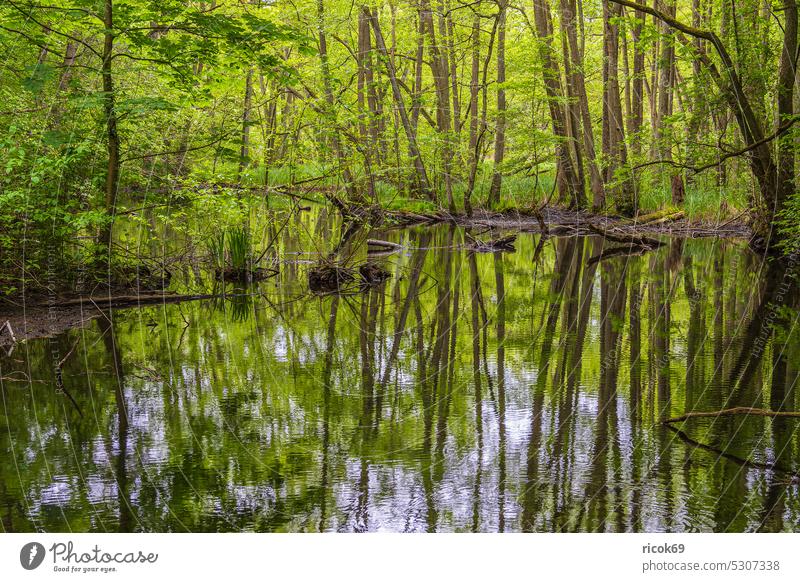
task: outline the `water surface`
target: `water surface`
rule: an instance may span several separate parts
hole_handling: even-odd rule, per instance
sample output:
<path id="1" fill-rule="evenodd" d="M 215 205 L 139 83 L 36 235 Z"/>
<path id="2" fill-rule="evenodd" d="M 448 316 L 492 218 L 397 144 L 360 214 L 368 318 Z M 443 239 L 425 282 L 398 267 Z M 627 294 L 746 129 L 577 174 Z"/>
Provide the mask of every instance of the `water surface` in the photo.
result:
<path id="1" fill-rule="evenodd" d="M 366 261 L 363 235 L 339 244 L 336 225 L 322 215 L 298 217 L 300 228 L 280 232 L 281 275 L 223 299 L 102 312 L 83 327 L 46 339 L 29 341 L 0 356 L 0 523 L 4 531 L 728 531 L 797 531 L 800 527 L 798 419 L 745 416 L 693 419 L 666 427 L 660 420 L 688 412 L 747 406 L 777 410 L 800 410 L 796 388 L 800 362 L 795 324 L 798 295 L 779 269 L 766 265 L 739 241 L 674 240 L 647 255 L 600 258 L 617 244 L 594 237 L 549 238 L 520 234 L 514 254 L 469 252 L 462 230 L 446 225 L 369 234 L 403 244 L 404 251 L 376 259 L 394 275 L 380 286 L 336 295 L 316 295 L 308 291 L 307 270 L 322 253 Z M 59 385 L 53 362 L 67 356 Z M 314 237 L 314 248 L 298 239 L 299 231 Z"/>

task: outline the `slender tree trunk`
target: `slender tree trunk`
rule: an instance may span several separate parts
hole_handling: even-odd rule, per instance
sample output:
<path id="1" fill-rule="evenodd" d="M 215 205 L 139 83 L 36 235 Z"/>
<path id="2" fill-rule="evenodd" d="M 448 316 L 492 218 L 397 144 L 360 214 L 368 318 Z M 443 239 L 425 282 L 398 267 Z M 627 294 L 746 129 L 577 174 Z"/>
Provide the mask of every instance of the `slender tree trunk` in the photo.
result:
<path id="1" fill-rule="evenodd" d="M 568 118 L 564 105 L 564 93 L 561 86 L 561 73 L 552 43 L 552 27 L 549 4 L 544 0 L 534 0 L 534 17 L 537 36 L 540 40 L 539 47 L 539 54 L 542 65 L 542 72 L 555 136 L 561 140 L 556 149 L 557 159 L 557 181 L 561 199 L 574 208 L 585 207 L 585 197 L 584 186 L 578 178 L 576 165 L 571 152 L 570 144 L 571 138 L 568 126 Z"/>
<path id="2" fill-rule="evenodd" d="M 470 171 L 467 191 L 471 194 L 473 193 L 478 171 L 478 166 L 488 153 L 485 150 L 485 142 L 484 138 L 488 130 L 487 120 L 488 102 L 488 74 L 499 23 L 498 18 L 493 18 L 493 27 L 490 35 L 486 54 L 484 58 L 483 66 L 479 88 L 480 96 L 480 119 L 477 125 L 477 134 L 474 149 L 475 155 Z"/>
<path id="3" fill-rule="evenodd" d="M 664 26 L 664 35 L 661 45 L 660 68 L 658 97 L 657 118 L 655 124 L 655 140 L 660 159 L 666 161 L 672 161 L 672 144 L 674 140 L 667 129 L 667 119 L 672 113 L 675 82 L 675 49 L 673 35 L 669 27 Z M 680 171 L 672 171 L 670 184 L 673 205 L 678 206 L 683 205 L 684 192 L 683 179 Z M 676 13 L 676 2 L 674 1 L 665 6 L 665 13 L 674 18 Z"/>
<path id="4" fill-rule="evenodd" d="M 330 71 L 327 47 L 327 36 L 325 30 L 325 13 L 324 0 L 317 0 L 318 35 L 319 45 L 319 52 L 324 92 L 327 107 L 324 113 L 331 118 L 333 123 L 332 131 L 330 131 L 330 138 L 342 177 L 347 195 L 350 200 L 357 200 L 353 179 L 343 148 L 336 122 L 336 111 L 332 85 L 332 77 Z M 334 197 L 332 201 L 340 210 L 347 210 L 341 201 Z"/>
<path id="5" fill-rule="evenodd" d="M 571 62 L 570 73 L 567 80 L 568 95 L 577 103 L 579 111 L 582 140 L 587 165 L 589 172 L 589 182 L 592 195 L 592 206 L 596 209 L 603 208 L 605 196 L 603 181 L 597 161 L 593 126 L 590 114 L 583 69 L 583 59 L 578 45 L 576 19 L 576 0 L 560 0 L 561 16 L 561 26 L 566 32 L 569 57 Z"/>
<path id="6" fill-rule="evenodd" d="M 642 34 L 645 14 L 637 10 L 635 14 L 636 22 L 632 28 L 633 44 L 633 71 L 631 105 L 631 116 L 628 131 L 629 135 L 632 140 L 632 147 L 633 155 L 637 157 L 641 154 L 641 140 L 638 135 L 642 128 L 644 117 L 644 101 L 645 51 L 643 47 Z"/>
<path id="7" fill-rule="evenodd" d="M 442 143 L 442 158 L 445 188 L 448 207 L 451 212 L 455 212 L 455 207 L 452 186 L 452 159 L 453 153 L 451 131 L 450 93 L 449 78 L 449 65 L 444 45 L 440 45 L 437 41 L 432 11 L 429 0 L 422 0 L 420 6 L 420 17 L 426 29 L 431 59 L 431 69 L 433 76 L 437 99 L 437 127 Z M 439 36 L 442 42 L 445 43 L 443 16 L 439 17 Z"/>
<path id="8" fill-rule="evenodd" d="M 426 170 L 417 145 L 416 134 L 408 116 L 401 92 L 393 62 L 389 57 L 376 13 L 371 12 L 369 8 L 365 6 L 375 36 L 376 46 L 378 50 L 384 58 L 384 62 L 392 89 L 394 98 L 409 145 L 410 154 L 413 160 L 420 189 L 424 195 L 434 200 L 435 196 L 429 182 Z"/>
<path id="9" fill-rule="evenodd" d="M 106 125 L 107 153 L 107 171 L 105 189 L 105 210 L 108 222 L 101 227 L 98 237 L 98 242 L 105 247 L 109 247 L 112 239 L 112 224 L 116 209 L 120 169 L 120 145 L 117 124 L 118 120 L 116 108 L 112 67 L 114 37 L 113 0 L 104 0 L 104 38 L 101 74 L 102 74 L 104 111 Z"/>
<path id="10" fill-rule="evenodd" d="M 358 63 L 357 86 L 357 96 L 359 120 L 359 130 L 368 177 L 369 198 L 374 201 L 376 197 L 372 167 L 376 159 L 372 154 L 378 147 L 378 136 L 375 88 L 371 59 L 371 37 L 369 21 L 369 13 L 362 8 L 359 12 L 358 23 L 358 38 L 357 59 Z"/>
<path id="11" fill-rule="evenodd" d="M 448 3 L 445 19 L 447 26 L 448 50 L 452 100 L 452 107 L 453 129 L 457 136 L 461 130 L 461 107 L 456 57 L 455 42 L 454 38 L 455 36 L 454 24 L 451 11 Z"/>
<path id="12" fill-rule="evenodd" d="M 247 72 L 245 83 L 245 91 L 243 107 L 241 137 L 241 142 L 237 180 L 241 182 L 243 172 L 249 166 L 250 158 L 249 150 L 250 148 L 250 136 L 252 97 L 253 92 L 252 85 L 253 68 L 251 66 Z"/>
<path id="13" fill-rule="evenodd" d="M 478 141 L 479 124 L 478 107 L 478 99 L 480 87 L 479 77 L 480 73 L 480 16 L 476 13 L 480 8 L 479 4 L 473 17 L 472 36 L 472 44 L 469 113 L 470 118 L 469 129 L 469 144 L 470 180 L 464 198 L 464 204 L 466 213 L 471 216 L 473 211 L 471 203 L 471 197 L 474 186 L 474 176 L 479 162 Z"/>
<path id="14" fill-rule="evenodd" d="M 608 0 L 603 0 L 604 36 L 604 57 L 603 141 L 604 155 L 608 161 L 605 170 L 605 180 L 610 186 L 616 208 L 622 215 L 635 215 L 637 206 L 627 166 L 627 153 L 624 134 L 624 121 L 619 89 L 619 28 L 618 21 L 621 15 L 622 5 L 612 3 Z"/>
<path id="15" fill-rule="evenodd" d="M 507 0 L 498 0 L 497 53 L 497 115 L 494 150 L 494 165 L 491 186 L 488 201 L 490 208 L 499 204 L 502 184 L 502 165 L 504 160 L 505 146 L 506 109 L 505 74 L 505 41 L 507 6 Z"/>
<path id="16" fill-rule="evenodd" d="M 777 89 L 777 115 L 776 125 L 780 126 L 790 120 L 794 114 L 794 89 L 796 74 L 796 64 L 798 60 L 798 13 L 796 0 L 787 0 L 783 3 L 784 11 L 784 35 L 783 48 L 780 59 Z M 770 209 L 770 215 L 774 216 L 781 210 L 795 190 L 795 151 L 791 132 L 779 137 L 777 152 L 778 186 L 773 207 Z"/>

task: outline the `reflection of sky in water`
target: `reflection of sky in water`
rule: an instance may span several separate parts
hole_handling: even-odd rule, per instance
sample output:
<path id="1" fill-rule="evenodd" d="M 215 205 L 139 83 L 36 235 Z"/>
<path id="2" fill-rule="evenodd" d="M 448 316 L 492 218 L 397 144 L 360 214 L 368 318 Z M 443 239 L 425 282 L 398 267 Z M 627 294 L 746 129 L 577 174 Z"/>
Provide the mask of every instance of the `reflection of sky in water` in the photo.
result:
<path id="1" fill-rule="evenodd" d="M 267 285 L 271 305 L 257 303 L 243 320 L 203 302 L 114 313 L 114 342 L 106 341 L 97 322 L 81 331 L 80 356 L 69 362 L 65 382 L 84 414 L 83 418 L 53 389 L 47 342 L 29 341 L 28 362 L 37 381 L 32 387 L 4 384 L 8 416 L 0 436 L 0 516 L 6 529 L 55 531 L 93 529 L 318 531 L 456 531 L 715 530 L 794 530 L 800 510 L 797 484 L 788 483 L 786 473 L 761 469 L 747 462 L 799 467 L 797 421 L 741 420 L 700 420 L 680 426 L 687 438 L 746 460 L 743 464 L 687 442 L 658 423 L 661 406 L 657 325 L 666 294 L 649 299 L 659 280 L 671 280 L 667 383 L 670 415 L 685 413 L 690 395 L 697 410 L 720 409 L 729 397 L 768 408 L 773 394 L 771 349 L 751 384 L 735 392 L 726 380 L 744 340 L 724 334 L 752 318 L 765 284 L 742 278 L 742 271 L 724 271 L 720 305 L 715 303 L 714 251 L 707 241 L 688 241 L 677 256 L 690 256 L 694 284 L 703 290 L 702 317 L 692 320 L 683 287 L 686 272 L 664 268 L 668 248 L 637 258 L 641 293 L 640 404 L 635 413 L 632 406 L 630 308 L 631 263 L 625 275 L 625 301 L 613 305 L 615 283 L 623 273 L 624 260 L 603 261 L 592 271 L 574 257 L 589 256 L 590 241 L 551 239 L 545 246 L 535 283 L 531 281 L 534 236 L 519 237 L 516 253 L 503 255 L 501 274 L 494 254 L 475 255 L 476 268 L 485 303 L 478 320 L 480 396 L 475 385 L 472 282 L 467 253 L 460 253 L 460 279 L 450 279 L 451 293 L 442 295 L 447 240 L 434 240 L 422 263 L 423 292 L 408 303 L 404 330 L 396 335 L 418 251 L 389 257 L 390 271 L 399 261 L 402 280 L 391 279 L 380 292 L 324 297 L 302 296 L 306 266 L 293 265 L 290 296 Z M 786 409 L 800 409 L 791 384 L 800 376 L 796 341 L 787 346 Z M 504 360 L 500 366 L 496 280 L 501 275 L 505 286 Z M 118 401 L 111 350 L 117 348 L 122 366 L 123 401 Z M 440 304 L 444 296 L 450 325 L 438 349 Z M 385 234 L 416 249 L 407 231 Z M 585 326 L 583 345 L 574 352 L 580 318 Z M 593 272 L 591 293 L 584 295 L 584 272 Z M 68 349 L 80 335 L 70 331 L 60 340 Z M 713 325 L 716 308 L 724 310 L 722 328 Z M 333 338 L 327 336 L 333 312 L 337 318 Z M 364 374 L 366 358 L 373 368 L 371 382 Z M 540 368 L 545 343 L 549 348 L 546 368 Z M 127 427 L 119 422 L 120 406 L 127 412 Z M 459 304 L 454 306 L 454 284 L 460 284 Z M 570 367 L 579 363 L 580 371 L 568 381 Z M 445 373 L 433 373 L 437 356 Z M 561 297 L 551 287 L 561 279 Z M 742 253 L 732 244 L 723 252 Z M 686 369 L 691 358 L 697 377 Z M 730 269 L 748 267 L 742 259 Z M 723 355 L 714 355 L 719 338 Z"/>

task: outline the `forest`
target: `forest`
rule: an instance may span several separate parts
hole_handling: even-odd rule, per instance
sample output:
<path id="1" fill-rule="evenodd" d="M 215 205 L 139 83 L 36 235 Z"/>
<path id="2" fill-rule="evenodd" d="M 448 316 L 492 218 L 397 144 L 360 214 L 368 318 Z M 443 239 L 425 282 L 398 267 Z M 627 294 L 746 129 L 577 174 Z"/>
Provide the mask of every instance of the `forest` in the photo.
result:
<path id="1" fill-rule="evenodd" d="M 371 5 L 322 0 L 316 2 L 63 1 L 6 0 L 0 10 L 0 38 L 6 58 L 0 74 L 3 173 L 0 200 L 2 270 L 9 289 L 18 290 L 22 273 L 68 283 L 78 271 L 124 274 L 134 260 L 124 228 L 154 209 L 217 211 L 213 221 L 244 229 L 252 209 L 314 201 L 331 205 L 346 216 L 360 220 L 393 211 L 439 216 L 472 215 L 476 210 L 534 215 L 551 206 L 613 216 L 636 217 L 658 212 L 694 223 L 747 225 L 755 246 L 789 254 L 798 244 L 796 180 L 798 137 L 794 127 L 800 94 L 797 88 L 797 11 L 794 2 L 692 0 L 640 4 L 628 0 L 533 2 L 426 0 Z M 162 212 L 164 218 L 180 224 L 180 214 Z"/>
<path id="2" fill-rule="evenodd" d="M 800 87 L 796 0 L 397 0 L 355 3 L 331 0 L 0 0 L 0 356 L 0 531 L 118 531 L 614 531 L 797 531 L 800 513 L 800 365 L 798 258 L 800 247 Z"/>

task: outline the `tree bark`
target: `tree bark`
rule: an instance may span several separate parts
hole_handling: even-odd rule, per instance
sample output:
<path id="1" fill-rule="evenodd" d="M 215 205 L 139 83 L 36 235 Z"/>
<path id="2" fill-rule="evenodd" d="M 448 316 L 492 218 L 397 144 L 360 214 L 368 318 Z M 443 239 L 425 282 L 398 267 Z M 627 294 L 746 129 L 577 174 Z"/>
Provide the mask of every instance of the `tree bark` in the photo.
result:
<path id="1" fill-rule="evenodd" d="M 603 208 L 605 196 L 604 186 L 597 159 L 594 138 L 594 131 L 589 109 L 583 69 L 584 63 L 578 44 L 577 33 L 576 0 L 560 0 L 561 26 L 566 32 L 569 59 L 570 63 L 570 74 L 567 78 L 567 87 L 570 98 L 577 102 L 580 119 L 580 131 L 589 174 L 589 182 L 592 195 L 592 206 L 596 209 Z"/>
<path id="2" fill-rule="evenodd" d="M 619 79 L 619 26 L 617 22 L 621 15 L 622 7 L 609 0 L 603 0 L 604 40 L 604 57 L 603 140 L 603 152 L 608 161 L 605 170 L 605 179 L 610 188 L 617 211 L 624 215 L 631 216 L 635 214 L 637 206 L 627 166 L 627 149 L 625 143 L 623 115 L 620 96 Z"/>
<path id="3" fill-rule="evenodd" d="M 488 201 L 490 207 L 496 206 L 500 200 L 502 181 L 502 165 L 504 160 L 505 146 L 506 107 L 505 78 L 505 41 L 507 6 L 507 0 L 498 0 L 499 11 L 497 17 L 498 21 L 497 34 L 497 115 L 494 150 L 494 163 L 493 174 Z"/>
<path id="4" fill-rule="evenodd" d="M 249 156 L 251 111 L 252 107 L 252 83 L 253 69 L 251 66 L 247 72 L 245 82 L 245 92 L 243 106 L 240 153 L 237 177 L 237 181 L 241 182 L 243 172 L 249 166 L 250 154 Z"/>
<path id="5" fill-rule="evenodd" d="M 453 153 L 451 131 L 450 91 L 449 80 L 449 66 L 446 52 L 437 41 L 432 11 L 429 0 L 421 0 L 420 7 L 420 17 L 427 33 L 431 60 L 430 65 L 433 76 L 437 100 L 437 128 L 442 144 L 442 158 L 445 188 L 448 207 L 451 212 L 455 212 L 455 207 L 452 186 L 452 159 Z M 441 41 L 445 43 L 443 16 L 440 15 L 439 24 L 440 32 L 439 36 Z"/>
<path id="6" fill-rule="evenodd" d="M 101 227 L 98 237 L 98 242 L 105 247 L 110 247 L 112 236 L 112 230 L 113 220 L 116 209 L 120 169 L 120 145 L 117 124 L 118 120 L 116 109 L 112 66 L 114 37 L 113 0 L 104 0 L 104 39 L 101 71 L 103 86 L 103 97 L 106 128 L 107 152 L 107 171 L 105 189 L 105 210 L 108 222 Z"/>
<path id="7" fill-rule="evenodd" d="M 542 62 L 542 71 L 554 133 L 560 141 L 556 148 L 557 168 L 557 182 L 561 199 L 574 208 L 585 207 L 585 198 L 584 185 L 578 181 L 576 165 L 571 154 L 567 115 L 564 106 L 564 93 L 561 86 L 561 73 L 552 44 L 552 26 L 549 6 L 545 0 L 534 0 L 534 18 L 537 35 L 539 39 L 539 55 Z"/>

